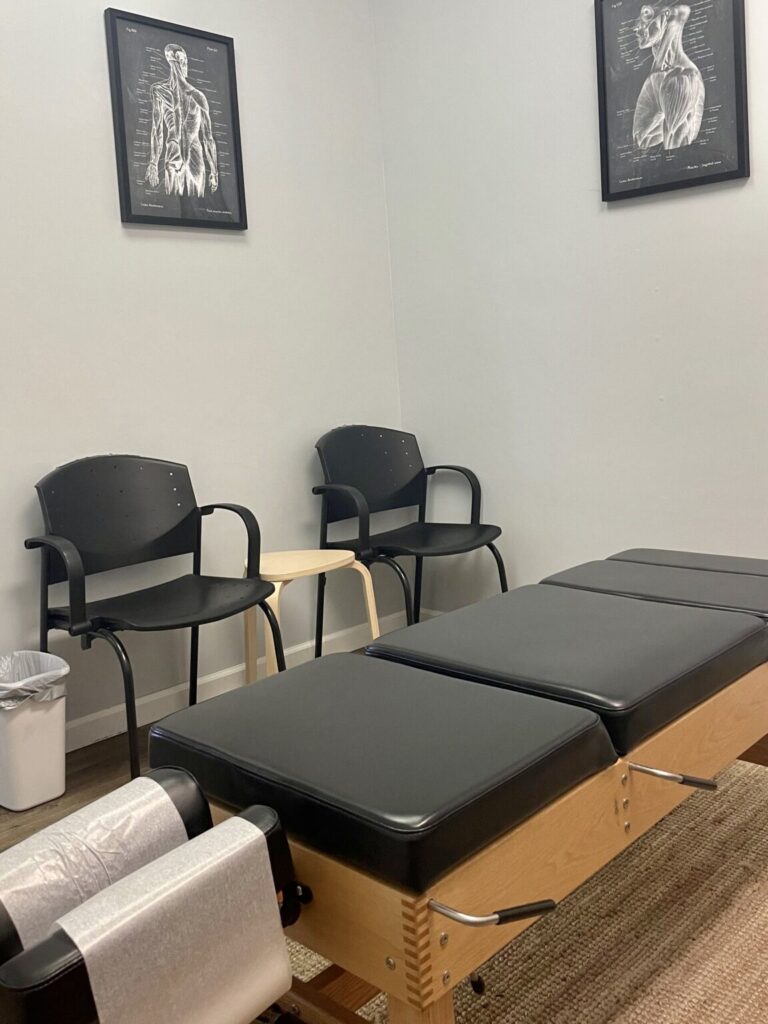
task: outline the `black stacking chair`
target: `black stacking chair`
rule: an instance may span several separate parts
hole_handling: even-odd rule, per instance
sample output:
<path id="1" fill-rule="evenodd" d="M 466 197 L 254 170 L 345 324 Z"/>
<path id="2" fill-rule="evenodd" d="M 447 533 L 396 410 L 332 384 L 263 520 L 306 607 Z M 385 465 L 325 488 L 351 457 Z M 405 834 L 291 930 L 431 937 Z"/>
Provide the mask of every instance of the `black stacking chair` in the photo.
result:
<path id="1" fill-rule="evenodd" d="M 502 593 L 508 590 L 504 562 L 493 542 L 502 534 L 500 527 L 480 523 L 481 489 L 477 476 L 470 469 L 452 464 L 425 468 L 415 435 L 386 428 L 354 425 L 336 428 L 325 434 L 316 444 L 326 483 L 314 488 L 313 493 L 322 497 L 320 547 L 350 549 L 368 566 L 378 562 L 388 565 L 397 575 L 402 585 L 408 625 L 420 620 L 423 558 L 464 553 L 487 547 L 496 561 Z M 471 511 L 469 524 L 426 523 L 427 479 L 442 469 L 457 472 L 466 477 L 471 489 Z M 383 533 L 370 535 L 370 513 L 411 507 L 418 508 L 418 521 Z M 328 540 L 328 525 L 354 517 L 358 520 L 358 538 L 332 542 Z M 325 575 L 319 576 L 316 632 L 316 656 L 322 653 Z M 397 556 L 415 556 L 415 577 L 413 598 L 407 575 L 396 560 Z"/>
<path id="2" fill-rule="evenodd" d="M 258 605 L 266 616 L 273 634 L 279 670 L 285 667 L 280 628 L 266 600 L 274 591 L 273 585 L 259 578 L 260 532 L 255 515 L 240 505 L 220 504 L 198 507 L 186 465 L 135 456 L 107 456 L 84 458 L 54 470 L 36 485 L 42 510 L 46 535 L 26 540 L 26 548 L 41 548 L 40 650 L 47 651 L 49 629 L 61 629 L 81 638 L 82 649 L 89 649 L 96 638 L 108 642 L 117 655 L 123 675 L 132 778 L 139 774 L 139 755 L 133 674 L 127 651 L 116 634 L 120 631 L 162 631 L 191 627 L 189 700 L 193 705 L 197 699 L 199 628 L 202 624 L 224 619 Z M 240 516 L 248 534 L 247 577 L 243 579 L 210 577 L 201 574 L 202 518 L 221 508 Z M 163 584 L 90 603 L 86 602 L 86 576 L 131 565 L 187 554 L 192 555 L 192 573 Z M 49 607 L 48 586 L 68 581 L 68 604 L 61 607 Z"/>

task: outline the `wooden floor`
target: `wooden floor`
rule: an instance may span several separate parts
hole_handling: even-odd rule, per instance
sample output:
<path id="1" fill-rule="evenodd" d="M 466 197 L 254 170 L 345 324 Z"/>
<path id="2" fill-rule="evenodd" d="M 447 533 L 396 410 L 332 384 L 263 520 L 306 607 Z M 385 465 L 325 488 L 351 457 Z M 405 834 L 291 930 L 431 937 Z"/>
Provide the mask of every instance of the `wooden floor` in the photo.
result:
<path id="1" fill-rule="evenodd" d="M 59 799 L 25 812 L 16 813 L 0 810 L 0 851 L 9 847 L 123 784 L 129 780 L 127 745 L 125 736 L 118 736 L 71 753 L 67 759 L 67 792 Z M 768 767 L 768 736 L 743 755 L 743 759 Z M 147 742 L 149 726 L 140 730 L 142 762 L 142 771 L 147 769 Z"/>
<path id="2" fill-rule="evenodd" d="M 768 736 L 767 736 L 743 755 L 742 760 L 749 761 L 759 765 L 768 766 Z"/>
<path id="3" fill-rule="evenodd" d="M 9 847 L 129 781 L 129 772 L 127 742 L 124 734 L 78 750 L 67 756 L 67 789 L 65 794 L 59 799 L 24 812 L 16 813 L 0 810 L 0 851 Z M 147 745 L 149 726 L 140 729 L 142 771 L 147 769 Z"/>

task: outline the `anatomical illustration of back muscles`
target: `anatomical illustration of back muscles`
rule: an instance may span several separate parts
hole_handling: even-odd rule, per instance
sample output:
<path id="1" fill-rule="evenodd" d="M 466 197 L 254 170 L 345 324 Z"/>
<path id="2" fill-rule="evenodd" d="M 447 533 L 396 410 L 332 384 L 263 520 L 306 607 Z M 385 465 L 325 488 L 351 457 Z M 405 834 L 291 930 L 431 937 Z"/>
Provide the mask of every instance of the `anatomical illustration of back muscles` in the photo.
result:
<path id="1" fill-rule="evenodd" d="M 217 149 L 213 134 L 208 100 L 203 92 L 188 81 L 188 59 L 185 49 L 176 43 L 165 46 L 164 55 L 169 67 L 169 78 L 156 82 L 151 86 L 152 118 L 150 145 L 150 156 L 145 179 L 150 186 L 157 187 L 161 181 L 160 166 L 162 161 L 164 191 L 168 195 L 204 197 L 208 185 L 212 193 L 218 189 L 218 176 Z"/>

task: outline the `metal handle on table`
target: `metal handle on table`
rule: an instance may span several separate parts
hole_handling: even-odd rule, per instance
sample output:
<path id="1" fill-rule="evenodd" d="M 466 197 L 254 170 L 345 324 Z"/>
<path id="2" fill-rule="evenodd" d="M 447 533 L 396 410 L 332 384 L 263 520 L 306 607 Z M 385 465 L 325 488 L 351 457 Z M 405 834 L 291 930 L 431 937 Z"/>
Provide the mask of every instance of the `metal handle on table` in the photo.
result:
<path id="1" fill-rule="evenodd" d="M 474 928 L 503 925 L 517 921 L 540 916 L 556 909 L 556 901 L 546 900 L 495 911 L 487 915 L 482 916 L 467 914 L 445 905 L 435 900 L 430 900 L 428 905 L 431 910 L 460 924 Z"/>
<path id="2" fill-rule="evenodd" d="M 666 781 L 672 782 L 681 785 L 706 791 L 715 791 L 719 788 L 717 781 L 668 771 L 634 763 L 629 764 L 630 771 L 651 776 Z"/>

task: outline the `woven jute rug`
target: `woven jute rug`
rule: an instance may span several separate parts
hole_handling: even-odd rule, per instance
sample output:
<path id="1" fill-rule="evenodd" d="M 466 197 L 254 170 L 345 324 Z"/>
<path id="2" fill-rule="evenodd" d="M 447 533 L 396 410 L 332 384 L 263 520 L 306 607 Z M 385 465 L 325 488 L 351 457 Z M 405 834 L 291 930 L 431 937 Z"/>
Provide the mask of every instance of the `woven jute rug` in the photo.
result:
<path id="1" fill-rule="evenodd" d="M 486 994 L 477 998 L 465 982 L 455 990 L 458 1024 L 768 1024 L 768 769 L 739 762 L 722 774 L 718 794 L 696 794 L 560 905 L 557 911 L 528 929 L 483 968 Z M 295 973 L 305 981 L 321 970 L 326 963 L 294 943 L 291 950 Z M 380 998 L 360 1012 L 367 1020 L 382 1024 L 387 1020 L 384 1000 Z"/>

